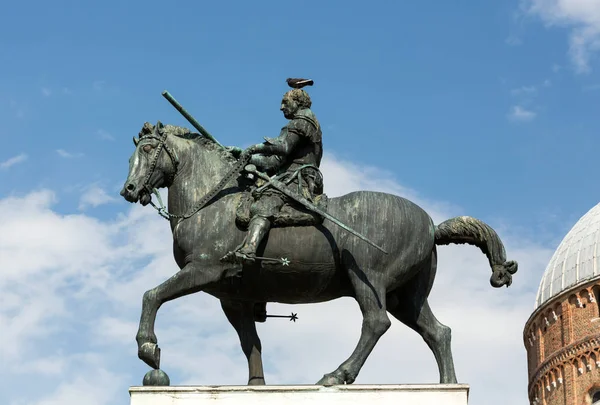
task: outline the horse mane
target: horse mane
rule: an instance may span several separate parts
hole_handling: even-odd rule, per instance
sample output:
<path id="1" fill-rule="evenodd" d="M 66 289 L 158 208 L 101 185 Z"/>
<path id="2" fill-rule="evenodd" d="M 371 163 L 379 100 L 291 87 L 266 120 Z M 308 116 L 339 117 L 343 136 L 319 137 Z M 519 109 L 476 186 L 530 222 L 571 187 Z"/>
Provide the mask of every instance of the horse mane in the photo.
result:
<path id="1" fill-rule="evenodd" d="M 191 141 L 202 148 L 219 155 L 225 160 L 229 162 L 235 162 L 237 161 L 233 155 L 225 150 L 213 140 L 199 133 L 191 131 L 189 128 L 168 124 L 163 125 L 163 129 L 168 135 L 172 135 L 179 138 Z M 146 122 L 143 126 L 138 136 L 141 140 L 144 135 L 154 133 L 156 126 Z"/>

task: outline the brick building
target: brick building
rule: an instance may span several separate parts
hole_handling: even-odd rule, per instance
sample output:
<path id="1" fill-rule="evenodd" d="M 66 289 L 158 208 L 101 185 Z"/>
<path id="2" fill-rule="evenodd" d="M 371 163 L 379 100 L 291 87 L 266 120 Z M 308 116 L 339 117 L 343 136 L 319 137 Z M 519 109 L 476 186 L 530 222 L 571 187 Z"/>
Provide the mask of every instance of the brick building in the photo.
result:
<path id="1" fill-rule="evenodd" d="M 527 352 L 529 383 L 528 387 L 530 403 L 536 405 L 600 405 L 600 203 L 583 216 L 565 236 L 548 264 L 540 284 L 535 304 L 535 310 L 526 323 L 524 330 L 524 342 Z"/>

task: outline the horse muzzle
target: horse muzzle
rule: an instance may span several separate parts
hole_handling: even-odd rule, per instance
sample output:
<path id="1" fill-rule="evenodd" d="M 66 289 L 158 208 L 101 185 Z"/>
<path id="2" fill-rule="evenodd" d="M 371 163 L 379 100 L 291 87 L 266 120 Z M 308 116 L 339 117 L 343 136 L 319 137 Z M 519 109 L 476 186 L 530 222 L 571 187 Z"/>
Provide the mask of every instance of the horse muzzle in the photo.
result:
<path id="1" fill-rule="evenodd" d="M 120 195 L 127 201 L 133 203 L 140 202 L 144 206 L 150 203 L 151 199 L 151 194 L 144 189 L 136 187 L 135 183 L 126 183 L 120 192 Z"/>

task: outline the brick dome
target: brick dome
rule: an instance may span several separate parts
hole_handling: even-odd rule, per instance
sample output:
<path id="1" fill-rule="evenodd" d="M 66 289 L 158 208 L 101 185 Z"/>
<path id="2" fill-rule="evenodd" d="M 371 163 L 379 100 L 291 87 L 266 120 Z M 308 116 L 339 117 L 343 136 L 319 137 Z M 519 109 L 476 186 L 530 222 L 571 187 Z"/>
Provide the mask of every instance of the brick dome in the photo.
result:
<path id="1" fill-rule="evenodd" d="M 528 387 L 530 403 L 536 405 L 600 405 L 600 245 L 600 203 L 585 214 L 573 227 L 563 239 L 549 263 L 542 278 L 536 299 L 534 311 L 525 325 L 524 334 L 524 341 L 527 352 L 529 383 Z"/>
<path id="2" fill-rule="evenodd" d="M 556 250 L 547 267 L 541 281 L 535 303 L 536 308 L 567 289 L 591 279 L 600 277 L 600 251 L 599 247 L 600 241 L 600 203 L 586 213 L 573 227 L 564 238 Z"/>

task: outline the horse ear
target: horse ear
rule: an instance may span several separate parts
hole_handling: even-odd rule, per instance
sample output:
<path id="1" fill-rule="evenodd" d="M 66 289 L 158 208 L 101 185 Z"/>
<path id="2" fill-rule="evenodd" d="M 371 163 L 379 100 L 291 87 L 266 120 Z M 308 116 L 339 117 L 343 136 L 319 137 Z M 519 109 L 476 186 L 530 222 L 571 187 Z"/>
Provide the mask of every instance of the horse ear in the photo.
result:
<path id="1" fill-rule="evenodd" d="M 139 143 L 139 139 L 134 136 L 133 138 L 133 142 L 136 147 L 137 147 L 138 143 Z"/>
<path id="2" fill-rule="evenodd" d="M 163 124 L 159 121 L 157 121 L 156 127 L 155 127 L 158 132 L 158 133 L 162 133 L 164 128 Z"/>
<path id="3" fill-rule="evenodd" d="M 140 139 L 144 137 L 146 135 L 152 134 L 154 130 L 154 126 L 148 122 L 145 122 L 141 130 L 138 135 L 138 136 Z"/>

